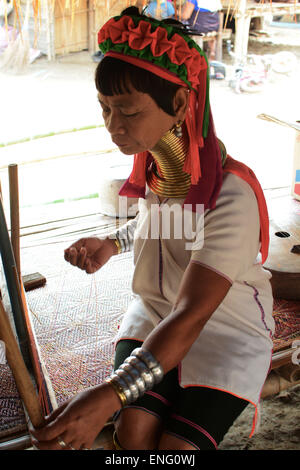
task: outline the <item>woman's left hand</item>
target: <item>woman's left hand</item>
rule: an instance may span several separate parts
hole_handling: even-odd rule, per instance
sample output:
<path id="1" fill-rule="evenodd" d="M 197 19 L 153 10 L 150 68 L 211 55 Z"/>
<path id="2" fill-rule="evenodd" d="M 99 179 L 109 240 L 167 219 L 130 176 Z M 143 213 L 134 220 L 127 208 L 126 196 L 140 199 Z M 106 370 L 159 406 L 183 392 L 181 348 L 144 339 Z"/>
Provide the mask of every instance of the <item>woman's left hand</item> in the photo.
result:
<path id="1" fill-rule="evenodd" d="M 50 415 L 45 420 L 45 426 L 38 429 L 31 428 L 30 431 L 33 437 L 32 442 L 35 447 L 41 450 L 71 450 L 90 449 L 94 443 L 95 439 L 113 413 L 121 407 L 120 402 L 118 397 L 110 385 L 106 383 L 88 390 L 81 392 L 73 398 L 59 407 Z"/>

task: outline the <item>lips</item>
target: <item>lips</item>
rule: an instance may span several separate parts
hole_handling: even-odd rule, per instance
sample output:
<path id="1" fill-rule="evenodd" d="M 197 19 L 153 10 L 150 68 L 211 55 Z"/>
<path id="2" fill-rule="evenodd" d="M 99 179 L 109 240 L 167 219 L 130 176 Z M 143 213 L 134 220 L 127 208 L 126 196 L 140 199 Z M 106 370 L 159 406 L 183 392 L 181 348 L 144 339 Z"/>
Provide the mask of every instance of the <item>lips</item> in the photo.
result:
<path id="1" fill-rule="evenodd" d="M 127 145 L 129 144 L 125 142 L 121 142 L 117 140 L 112 139 L 113 143 L 119 147 L 122 147 Z"/>

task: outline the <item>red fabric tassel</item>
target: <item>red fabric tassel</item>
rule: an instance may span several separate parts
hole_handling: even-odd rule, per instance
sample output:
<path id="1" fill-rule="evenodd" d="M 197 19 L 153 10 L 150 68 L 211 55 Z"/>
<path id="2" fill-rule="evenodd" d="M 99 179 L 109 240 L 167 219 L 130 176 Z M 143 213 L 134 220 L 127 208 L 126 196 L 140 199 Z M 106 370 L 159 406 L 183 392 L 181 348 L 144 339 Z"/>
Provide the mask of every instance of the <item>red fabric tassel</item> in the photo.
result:
<path id="1" fill-rule="evenodd" d="M 146 183 L 146 166 L 148 151 L 140 153 L 134 155 L 134 158 L 133 169 L 129 178 L 129 182 L 135 185 L 142 187 L 144 187 Z"/>
<path id="2" fill-rule="evenodd" d="M 189 142 L 189 150 L 182 170 L 191 175 L 191 184 L 196 184 L 201 176 L 199 149 L 198 138 L 196 128 L 196 115 L 195 117 L 196 103 L 197 99 L 194 91 L 192 90 L 190 94 L 190 102 L 185 121 L 187 129 Z"/>

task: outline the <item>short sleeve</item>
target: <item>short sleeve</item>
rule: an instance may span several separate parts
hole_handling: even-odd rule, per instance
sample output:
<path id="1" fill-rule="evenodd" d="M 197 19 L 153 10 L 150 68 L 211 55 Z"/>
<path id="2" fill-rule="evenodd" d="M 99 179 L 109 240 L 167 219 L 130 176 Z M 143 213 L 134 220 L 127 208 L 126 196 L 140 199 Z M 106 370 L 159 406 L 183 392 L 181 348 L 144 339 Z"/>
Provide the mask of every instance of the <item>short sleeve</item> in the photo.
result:
<path id="1" fill-rule="evenodd" d="M 228 279 L 231 283 L 240 278 L 256 263 L 260 247 L 260 226 L 258 206 L 255 194 L 249 184 L 237 176 L 232 174 L 225 174 L 222 187 L 215 209 L 206 212 L 204 216 L 204 225 L 203 244 L 202 249 L 192 250 L 191 261 L 201 264 L 217 272 Z"/>

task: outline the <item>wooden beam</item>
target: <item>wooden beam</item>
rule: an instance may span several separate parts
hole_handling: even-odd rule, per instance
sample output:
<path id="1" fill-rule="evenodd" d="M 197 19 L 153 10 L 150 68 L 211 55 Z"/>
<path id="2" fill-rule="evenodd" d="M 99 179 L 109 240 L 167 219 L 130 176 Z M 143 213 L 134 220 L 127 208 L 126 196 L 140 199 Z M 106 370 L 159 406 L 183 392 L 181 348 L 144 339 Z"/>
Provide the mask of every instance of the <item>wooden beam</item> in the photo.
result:
<path id="1" fill-rule="evenodd" d="M 237 12 L 235 16 L 236 31 L 235 34 L 235 50 L 234 48 L 235 55 L 235 59 L 236 63 L 240 63 L 244 61 L 246 57 L 248 48 L 248 44 L 250 25 L 251 17 L 247 9 L 247 4 L 246 0 L 240 0 L 239 4 L 238 2 Z"/>
<path id="2" fill-rule="evenodd" d="M 14 377 L 18 391 L 26 409 L 31 422 L 35 428 L 43 425 L 44 421 L 42 411 L 35 388 L 25 364 L 10 324 L 8 317 L 1 300 L 0 301 L 0 338 L 4 341 L 6 349 L 6 358 Z"/>
<path id="3" fill-rule="evenodd" d="M 11 235 L 11 242 L 14 254 L 16 265 L 17 270 L 20 280 L 21 278 L 21 273 L 20 250 L 20 228 L 19 205 L 19 193 L 18 172 L 18 168 L 17 164 L 11 164 L 8 166 L 9 180 L 10 206 Z"/>
<path id="4" fill-rule="evenodd" d="M 4 273 L 15 325 L 22 354 L 27 365 L 29 366 L 31 362 L 29 350 L 29 343 L 28 332 L 24 315 L 24 310 L 21 297 L 20 280 L 17 271 L 16 264 L 12 247 L 8 232 L 4 210 L 2 202 L 2 198 L 0 198 L 0 249 Z"/>

